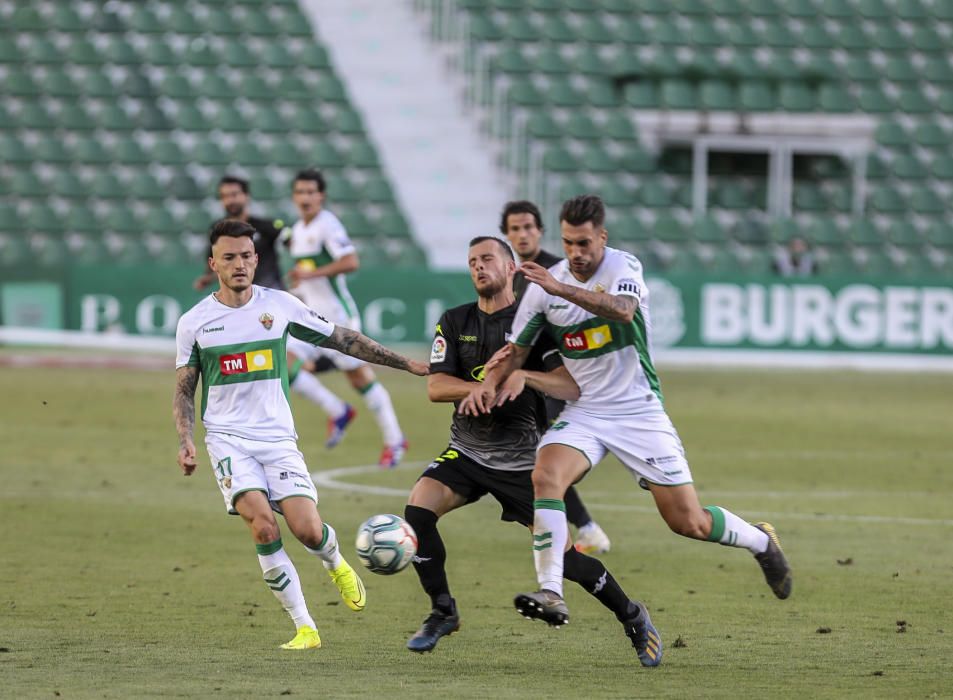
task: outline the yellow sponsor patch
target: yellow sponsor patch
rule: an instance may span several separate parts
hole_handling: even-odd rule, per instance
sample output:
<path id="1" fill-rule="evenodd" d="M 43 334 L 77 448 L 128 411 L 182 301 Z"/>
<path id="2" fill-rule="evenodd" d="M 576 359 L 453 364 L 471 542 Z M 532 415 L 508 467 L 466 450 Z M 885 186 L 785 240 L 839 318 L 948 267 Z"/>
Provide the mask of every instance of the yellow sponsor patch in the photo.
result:
<path id="1" fill-rule="evenodd" d="M 272 349 L 263 349 L 265 350 L 251 351 L 246 353 L 246 366 L 248 372 L 271 370 L 274 369 Z"/>
<path id="2" fill-rule="evenodd" d="M 595 328 L 585 330 L 584 333 L 586 340 L 586 349 L 598 349 L 612 342 L 611 328 L 607 325 L 603 325 Z"/>

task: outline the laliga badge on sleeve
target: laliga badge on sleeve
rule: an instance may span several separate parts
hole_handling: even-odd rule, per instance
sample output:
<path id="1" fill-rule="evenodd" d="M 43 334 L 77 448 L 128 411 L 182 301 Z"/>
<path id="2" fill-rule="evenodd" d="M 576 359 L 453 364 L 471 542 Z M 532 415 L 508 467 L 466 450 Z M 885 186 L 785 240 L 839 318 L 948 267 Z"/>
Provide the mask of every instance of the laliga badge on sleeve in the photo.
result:
<path id="1" fill-rule="evenodd" d="M 442 336 L 437 336 L 434 340 L 432 347 L 430 361 L 431 363 L 442 362 L 446 358 L 447 342 Z"/>

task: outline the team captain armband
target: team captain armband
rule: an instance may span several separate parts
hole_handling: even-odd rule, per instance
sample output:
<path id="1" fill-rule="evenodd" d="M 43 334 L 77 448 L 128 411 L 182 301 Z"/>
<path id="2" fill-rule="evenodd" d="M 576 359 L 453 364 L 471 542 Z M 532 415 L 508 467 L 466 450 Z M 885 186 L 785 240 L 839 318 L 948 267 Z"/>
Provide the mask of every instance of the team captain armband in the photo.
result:
<path id="1" fill-rule="evenodd" d="M 615 289 L 613 290 L 613 294 L 630 295 L 636 297 L 637 299 L 641 297 L 641 285 L 633 279 L 628 278 L 619 280 L 615 285 Z"/>

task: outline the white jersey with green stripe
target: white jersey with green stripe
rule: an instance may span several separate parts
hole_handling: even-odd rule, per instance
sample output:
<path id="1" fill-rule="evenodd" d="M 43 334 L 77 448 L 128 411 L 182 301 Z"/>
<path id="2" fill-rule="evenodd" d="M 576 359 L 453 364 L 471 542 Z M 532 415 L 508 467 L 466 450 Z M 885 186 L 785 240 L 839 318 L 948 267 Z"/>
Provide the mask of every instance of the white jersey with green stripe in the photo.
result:
<path id="1" fill-rule="evenodd" d="M 331 335 L 335 326 L 289 293 L 257 286 L 252 286 L 252 298 L 244 306 L 235 308 L 224 305 L 211 294 L 179 318 L 176 335 L 177 349 L 176 368 L 190 366 L 200 368 L 203 390 L 201 416 L 207 432 L 227 434 L 258 441 L 272 442 L 297 438 L 289 398 L 286 344 L 288 334 L 315 345 L 321 344 Z"/>
<path id="2" fill-rule="evenodd" d="M 511 331 L 510 340 L 520 346 L 531 346 L 544 330 L 556 341 L 566 367 L 582 391 L 580 398 L 570 404 L 597 415 L 635 413 L 662 410 L 662 395 L 652 359 L 650 337 L 649 293 L 644 281 L 642 265 L 635 256 L 606 246 L 603 259 L 594 274 L 585 282 L 578 281 L 570 271 L 568 261 L 562 260 L 548 270 L 561 283 L 595 292 L 634 297 L 638 303 L 634 319 L 628 323 L 601 318 L 562 298 L 550 294 L 534 283 L 529 286 L 521 302 Z"/>
<path id="3" fill-rule="evenodd" d="M 341 221 L 330 211 L 323 209 L 310 222 L 298 221 L 293 225 L 290 240 L 290 252 L 297 265 L 309 270 L 325 265 L 346 255 L 355 253 L 356 249 Z M 320 277 L 301 281 L 292 292 L 309 306 L 336 323 L 360 331 L 359 311 L 346 285 L 345 275 L 340 274 L 330 277 Z"/>

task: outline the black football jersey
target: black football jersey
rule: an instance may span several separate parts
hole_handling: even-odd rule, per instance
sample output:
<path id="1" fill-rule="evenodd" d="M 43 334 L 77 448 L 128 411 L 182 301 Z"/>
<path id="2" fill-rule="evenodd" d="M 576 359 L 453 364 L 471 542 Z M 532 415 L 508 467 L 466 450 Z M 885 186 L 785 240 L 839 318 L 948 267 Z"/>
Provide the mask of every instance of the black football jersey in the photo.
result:
<path id="1" fill-rule="evenodd" d="M 547 424 L 542 394 L 527 388 L 520 396 L 485 415 L 475 417 L 456 413 L 457 401 L 454 405 L 450 444 L 484 467 L 505 470 L 523 470 L 532 468 L 535 461 L 535 448 Z M 492 314 L 485 313 L 473 302 L 445 311 L 437 325 L 431 357 L 430 371 L 445 373 L 467 381 L 483 381 L 485 364 L 496 351 L 505 345 L 517 308 L 516 303 Z M 524 366 L 527 370 L 548 371 L 563 363 L 554 345 L 542 338 L 533 348 Z"/>

